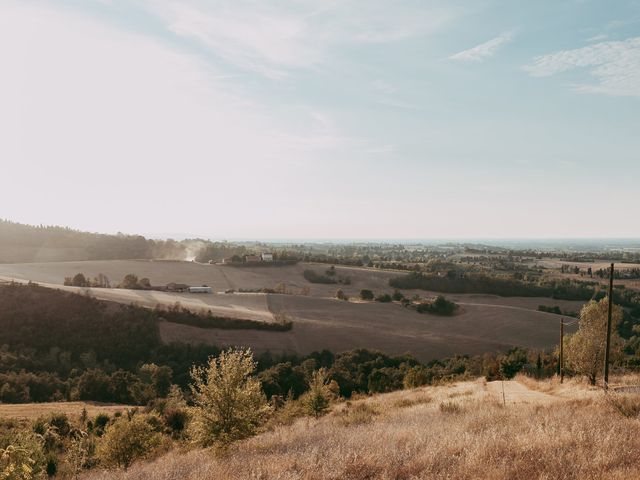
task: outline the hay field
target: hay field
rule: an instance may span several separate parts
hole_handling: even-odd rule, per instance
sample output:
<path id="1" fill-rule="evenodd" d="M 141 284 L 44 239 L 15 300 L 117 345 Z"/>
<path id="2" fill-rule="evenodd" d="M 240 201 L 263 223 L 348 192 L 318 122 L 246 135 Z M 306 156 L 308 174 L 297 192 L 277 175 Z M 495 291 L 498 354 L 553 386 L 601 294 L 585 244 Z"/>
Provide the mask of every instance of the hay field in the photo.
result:
<path id="1" fill-rule="evenodd" d="M 566 310 L 578 311 L 583 303 L 540 298 L 511 298 L 472 294 L 446 295 L 461 306 L 460 313 L 450 318 L 421 314 L 397 304 L 384 304 L 372 302 L 345 302 L 332 298 L 338 285 L 309 284 L 301 275 L 307 267 L 322 273 L 328 266 L 303 264 L 284 267 L 249 267 L 239 268 L 183 262 L 161 261 L 91 261 L 0 265 L 0 277 L 37 281 L 45 286 L 89 293 L 101 299 L 152 307 L 158 304 L 173 305 L 176 301 L 194 310 L 210 309 L 214 314 L 263 321 L 273 321 L 275 316 L 284 315 L 295 323 L 291 332 L 204 329 L 164 322 L 159 326 L 164 341 L 203 342 L 224 346 L 247 345 L 257 352 L 292 353 L 305 354 L 316 350 L 327 349 L 337 352 L 358 348 L 379 349 L 391 354 L 411 353 L 423 361 L 459 354 L 476 354 L 519 346 L 548 349 L 557 343 L 559 316 L 537 311 L 538 304 L 557 305 Z M 64 278 L 78 272 L 91 276 L 104 272 L 113 282 L 128 273 L 149 277 L 154 285 L 175 282 L 212 286 L 216 292 L 232 289 L 272 288 L 282 281 L 295 294 L 304 286 L 310 286 L 310 296 L 263 294 L 185 294 L 115 289 L 82 289 L 60 286 Z M 338 276 L 350 276 L 351 285 L 339 286 L 349 295 L 356 297 L 361 289 L 368 288 L 376 292 L 392 292 L 387 280 L 400 273 L 361 268 L 337 267 Z M 418 292 L 424 296 L 429 296 L 429 292 Z"/>
<path id="2" fill-rule="evenodd" d="M 123 412 L 127 409 L 136 407 L 126 405 L 94 402 L 86 402 L 78 401 L 76 402 L 58 402 L 36 403 L 10 404 L 0 403 L 0 419 L 29 420 L 34 420 L 42 416 L 54 413 L 62 413 L 74 418 L 79 418 L 83 409 L 86 409 L 88 416 L 93 417 L 100 413 L 105 413 L 112 415 L 117 412 Z"/>
<path id="3" fill-rule="evenodd" d="M 640 418 L 624 415 L 614 406 L 623 399 L 619 394 L 608 394 L 571 382 L 545 394 L 516 381 L 505 382 L 506 405 L 503 405 L 501 384 L 479 381 L 424 388 L 381 395 L 336 405 L 330 414 L 319 419 L 302 418 L 290 426 L 280 426 L 239 444 L 226 455 L 220 457 L 205 449 L 183 453 L 175 450 L 150 462 L 139 462 L 126 472 L 92 472 L 83 477 L 89 480 L 141 480 L 151 478 L 159 480 L 216 480 L 256 478 L 289 480 L 310 479 L 356 480 L 371 479 L 481 479 L 502 480 L 561 479 L 599 479 L 626 480 L 640 477 Z M 640 406 L 640 396 L 627 395 L 623 400 Z"/>

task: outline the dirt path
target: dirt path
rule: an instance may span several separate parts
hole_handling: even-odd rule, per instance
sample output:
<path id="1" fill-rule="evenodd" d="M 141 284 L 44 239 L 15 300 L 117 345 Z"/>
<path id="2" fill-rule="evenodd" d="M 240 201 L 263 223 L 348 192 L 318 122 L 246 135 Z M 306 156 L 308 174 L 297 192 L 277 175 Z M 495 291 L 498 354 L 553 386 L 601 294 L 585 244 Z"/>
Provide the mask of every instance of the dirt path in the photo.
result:
<path id="1" fill-rule="evenodd" d="M 499 402 L 503 402 L 503 384 L 504 386 L 504 399 L 507 404 L 530 403 L 551 403 L 560 399 L 548 394 L 530 389 L 524 385 L 516 381 L 510 381 L 493 381 L 487 383 L 487 391 L 495 397 Z"/>

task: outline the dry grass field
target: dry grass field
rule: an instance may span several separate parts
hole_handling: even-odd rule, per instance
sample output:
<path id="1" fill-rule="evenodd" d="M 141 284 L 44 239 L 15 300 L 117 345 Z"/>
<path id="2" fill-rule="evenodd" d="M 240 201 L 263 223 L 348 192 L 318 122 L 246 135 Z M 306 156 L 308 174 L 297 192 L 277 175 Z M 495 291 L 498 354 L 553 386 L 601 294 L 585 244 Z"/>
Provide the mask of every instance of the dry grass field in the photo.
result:
<path id="1" fill-rule="evenodd" d="M 73 418 L 79 418 L 85 408 L 89 417 L 93 417 L 100 413 L 105 413 L 112 415 L 117 412 L 123 412 L 127 409 L 133 407 L 126 405 L 95 402 L 79 402 L 58 402 L 38 403 L 8 404 L 0 403 L 0 419 L 31 420 L 53 413 L 63 413 Z"/>
<path id="2" fill-rule="evenodd" d="M 508 298 L 489 295 L 446 295 L 461 306 L 459 313 L 451 318 L 417 313 L 398 304 L 385 304 L 373 302 L 345 302 L 333 298 L 337 285 L 310 284 L 301 275 L 307 267 L 322 273 L 328 266 L 303 264 L 284 267 L 251 267 L 239 268 L 175 261 L 90 261 L 31 264 L 0 264 L 0 277 L 35 281 L 45 286 L 89 293 L 97 298 L 152 307 L 158 304 L 171 305 L 177 302 L 194 310 L 211 310 L 214 314 L 270 322 L 277 316 L 285 316 L 295 323 L 291 332 L 204 329 L 170 323 L 161 324 L 161 335 L 165 341 L 202 342 L 224 346 L 249 345 L 255 352 L 292 353 L 306 354 L 316 350 L 328 349 L 337 352 L 358 348 L 378 349 L 391 354 L 411 353 L 423 361 L 459 354 L 475 354 L 518 346 L 547 349 L 557 343 L 558 316 L 537 311 L 538 304 L 558 305 L 565 310 L 578 311 L 583 303 L 542 298 Z M 214 288 L 215 294 L 186 294 L 120 289 L 84 289 L 62 286 L 63 279 L 78 272 L 93 276 L 103 272 L 114 282 L 128 273 L 150 278 L 153 284 L 177 282 L 195 285 L 207 284 Z M 349 296 L 356 297 L 361 289 L 368 288 L 377 293 L 393 291 L 388 285 L 388 279 L 402 273 L 360 268 L 336 267 L 337 275 L 351 278 L 351 285 L 340 286 Z M 294 295 L 219 293 L 229 289 L 272 288 L 283 282 Z M 308 296 L 298 294 L 305 285 L 311 289 Z M 430 292 L 419 292 L 425 298 Z M 406 291 L 407 296 L 417 291 Z"/>
<path id="3" fill-rule="evenodd" d="M 534 379 L 524 383 L 515 381 L 505 382 L 505 406 L 500 382 L 486 384 L 483 380 L 423 388 L 386 394 L 336 405 L 330 414 L 320 419 L 302 418 L 290 426 L 281 426 L 239 444 L 226 455 L 216 455 L 210 451 L 172 452 L 150 462 L 140 462 L 126 472 L 93 472 L 84 477 L 89 480 L 143 480 L 275 479 L 285 480 L 444 479 L 530 480 L 535 479 L 598 479 L 627 480 L 640 478 L 640 396 L 602 392 L 574 382 L 542 386 L 543 392 L 537 389 Z M 621 404 L 634 407 L 621 410 Z"/>

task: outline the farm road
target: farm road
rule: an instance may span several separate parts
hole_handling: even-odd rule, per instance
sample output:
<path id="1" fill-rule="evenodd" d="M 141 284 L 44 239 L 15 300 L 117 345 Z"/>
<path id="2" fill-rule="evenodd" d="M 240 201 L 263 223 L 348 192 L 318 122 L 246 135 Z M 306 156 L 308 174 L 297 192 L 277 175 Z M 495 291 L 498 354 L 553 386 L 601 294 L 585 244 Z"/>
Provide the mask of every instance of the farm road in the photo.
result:
<path id="1" fill-rule="evenodd" d="M 487 383 L 487 391 L 493 395 L 499 402 L 503 402 L 502 389 L 504 384 L 504 397 L 507 404 L 530 403 L 544 404 L 559 400 L 559 398 L 542 392 L 529 389 L 528 387 L 516 381 L 511 380 L 509 381 L 493 381 Z"/>

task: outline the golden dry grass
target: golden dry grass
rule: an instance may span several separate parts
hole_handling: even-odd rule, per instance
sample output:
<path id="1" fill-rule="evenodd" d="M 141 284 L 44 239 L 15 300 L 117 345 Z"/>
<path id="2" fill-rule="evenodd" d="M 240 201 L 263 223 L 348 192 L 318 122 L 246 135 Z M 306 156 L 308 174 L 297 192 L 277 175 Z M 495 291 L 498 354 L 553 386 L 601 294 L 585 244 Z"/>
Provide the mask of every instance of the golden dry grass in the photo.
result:
<path id="1" fill-rule="evenodd" d="M 0 403 L 0 419 L 21 419 L 32 420 L 53 413 L 64 413 L 71 417 L 77 418 L 81 415 L 83 408 L 86 409 L 88 416 L 92 417 L 100 413 L 105 413 L 112 415 L 117 412 L 123 412 L 130 408 L 136 407 L 118 404 L 108 404 L 96 402 L 49 402 L 47 403 L 5 404 Z"/>
<path id="2" fill-rule="evenodd" d="M 321 479 L 492 479 L 625 479 L 640 478 L 640 420 L 622 414 L 599 392 L 568 386 L 576 390 L 575 398 L 542 403 L 514 403 L 504 407 L 482 381 L 386 394 L 336 406 L 332 413 L 321 419 L 302 418 L 289 426 L 281 426 L 240 444 L 223 457 L 217 457 L 209 451 L 173 452 L 149 463 L 137 463 L 127 472 L 93 472 L 86 478 L 132 480 L 259 479 L 304 480 Z"/>

